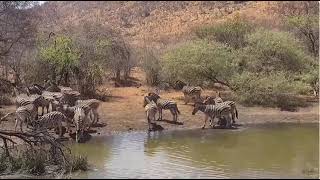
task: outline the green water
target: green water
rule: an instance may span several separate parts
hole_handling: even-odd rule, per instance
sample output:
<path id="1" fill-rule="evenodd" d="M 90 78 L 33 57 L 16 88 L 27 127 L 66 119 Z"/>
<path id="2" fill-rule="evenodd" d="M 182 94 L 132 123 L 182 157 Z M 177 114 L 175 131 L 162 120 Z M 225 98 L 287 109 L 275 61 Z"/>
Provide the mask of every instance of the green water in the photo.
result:
<path id="1" fill-rule="evenodd" d="M 276 124 L 274 125 L 266 125 L 259 127 L 242 127 L 236 130 L 229 130 L 217 129 L 174 131 L 170 132 L 154 133 L 148 134 L 144 132 L 126 133 L 109 137 L 96 137 L 84 144 L 72 144 L 71 146 L 73 151 L 87 156 L 92 169 L 87 172 L 79 172 L 72 175 L 73 178 L 319 178 L 319 129 L 318 124 L 307 124 L 301 125 L 285 124 Z"/>

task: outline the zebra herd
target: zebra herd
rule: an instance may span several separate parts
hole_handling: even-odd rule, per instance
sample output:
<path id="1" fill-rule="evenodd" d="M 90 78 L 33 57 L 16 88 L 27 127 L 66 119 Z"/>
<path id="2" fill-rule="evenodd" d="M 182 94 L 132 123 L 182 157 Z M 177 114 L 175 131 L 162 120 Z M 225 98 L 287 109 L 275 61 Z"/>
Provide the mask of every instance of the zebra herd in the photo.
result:
<path id="1" fill-rule="evenodd" d="M 100 101 L 96 99 L 92 99 L 80 100 L 80 93 L 77 92 L 68 87 L 61 87 L 60 92 L 52 92 L 37 84 L 33 84 L 32 86 L 25 88 L 27 93 L 21 93 L 15 88 L 16 96 L 16 105 L 15 132 L 17 129 L 18 124 L 20 124 L 20 131 L 23 131 L 22 126 L 25 123 L 27 128 L 31 127 L 32 130 L 39 130 L 58 129 L 59 133 L 59 138 L 63 136 L 63 125 L 64 123 L 69 134 L 72 132 L 70 127 L 75 125 L 76 142 L 79 142 L 85 131 L 89 130 L 91 126 L 99 121 L 99 115 L 97 111 L 100 104 Z M 39 118 L 38 111 L 39 106 L 42 110 Z M 49 110 L 51 105 L 51 112 Z M 46 108 L 46 114 L 44 113 Z"/>
<path id="2" fill-rule="evenodd" d="M 184 96 L 184 101 L 187 105 L 192 99 L 194 102 L 192 115 L 195 115 L 199 110 L 205 114 L 205 120 L 202 129 L 204 129 L 206 125 L 207 120 L 209 119 L 211 128 L 214 127 L 213 123 L 215 118 L 218 118 L 217 124 L 221 126 L 221 125 L 226 127 L 230 129 L 234 123 L 235 125 L 235 118 L 239 119 L 238 118 L 238 112 L 234 101 L 223 101 L 220 95 L 220 91 L 215 98 L 210 96 L 202 100 L 201 96 L 202 88 L 197 86 L 189 86 L 185 85 L 182 89 Z M 159 117 L 157 120 L 162 120 L 162 110 L 165 109 L 170 110 L 173 117 L 173 121 L 177 122 L 178 115 L 180 112 L 175 101 L 163 99 L 157 94 L 152 92 L 144 97 L 144 102 L 143 106 L 145 110 L 148 123 L 149 131 L 151 131 L 151 126 L 156 120 L 155 116 L 158 111 L 159 113 Z"/>

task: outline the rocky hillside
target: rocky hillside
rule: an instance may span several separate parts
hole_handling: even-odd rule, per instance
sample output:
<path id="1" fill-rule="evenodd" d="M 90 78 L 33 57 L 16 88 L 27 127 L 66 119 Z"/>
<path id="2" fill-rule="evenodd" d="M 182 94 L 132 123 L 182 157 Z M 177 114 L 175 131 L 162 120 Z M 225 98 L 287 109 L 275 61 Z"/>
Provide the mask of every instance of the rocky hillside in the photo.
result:
<path id="1" fill-rule="evenodd" d="M 119 2 L 115 1 L 111 2 L 107 1 L 76 1 L 64 1 L 56 2 L 53 1 L 44 3 L 38 10 L 42 18 L 42 22 L 39 28 L 43 31 L 48 32 L 53 30 L 58 31 L 69 24 L 76 25 L 84 21 L 93 21 L 98 22 L 106 26 L 111 27 L 123 35 L 131 44 L 138 45 L 148 44 L 146 45 L 160 48 L 176 42 L 178 40 L 190 38 L 190 33 L 193 29 L 204 25 L 216 23 L 227 18 L 232 17 L 236 14 L 247 16 L 248 18 L 257 22 L 261 22 L 274 21 L 274 19 L 269 11 L 274 2 L 258 2 L 236 1 L 213 1 L 209 2 L 205 1 L 176 1 L 172 2 L 136 1 Z"/>

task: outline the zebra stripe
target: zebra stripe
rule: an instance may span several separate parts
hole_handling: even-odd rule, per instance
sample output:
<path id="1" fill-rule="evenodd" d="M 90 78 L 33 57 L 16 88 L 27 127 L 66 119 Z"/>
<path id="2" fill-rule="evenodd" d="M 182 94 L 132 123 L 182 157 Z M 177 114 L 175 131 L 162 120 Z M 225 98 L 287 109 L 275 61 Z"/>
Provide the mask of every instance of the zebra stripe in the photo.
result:
<path id="1" fill-rule="evenodd" d="M 91 110 L 92 110 L 92 116 L 94 117 L 91 117 L 92 121 L 92 124 L 94 124 L 98 122 L 99 120 L 99 115 L 97 111 L 100 104 L 100 101 L 96 99 L 89 99 L 87 100 L 77 100 L 76 102 L 76 106 L 83 107 L 87 112 Z"/>
<path id="2" fill-rule="evenodd" d="M 201 91 L 202 91 L 201 87 L 197 86 L 198 87 L 190 86 L 184 86 L 182 89 L 183 95 L 184 93 L 184 100 L 186 105 L 190 100 L 190 99 L 199 100 L 201 95 Z"/>
<path id="3" fill-rule="evenodd" d="M 37 84 L 34 84 L 32 85 L 28 87 L 27 86 L 28 95 L 35 94 L 41 95 L 43 91 L 44 89 L 45 91 L 45 88 Z"/>
<path id="4" fill-rule="evenodd" d="M 202 91 L 201 87 L 197 86 L 196 87 L 192 86 L 185 86 L 182 88 L 182 92 L 185 94 L 191 95 L 201 93 L 201 89 Z"/>
<path id="5" fill-rule="evenodd" d="M 151 126 L 151 121 L 155 121 L 155 116 L 157 112 L 158 109 L 156 104 L 152 101 L 149 101 L 147 105 L 145 107 L 146 114 L 148 125 L 149 130 L 151 130 L 150 124 Z"/>
<path id="6" fill-rule="evenodd" d="M 23 123 L 26 123 L 27 127 L 28 125 L 32 120 L 33 114 L 27 106 L 21 106 L 23 107 L 18 107 L 16 110 L 16 117 L 15 124 L 15 128 L 14 128 L 16 132 L 17 125 L 20 123 L 20 129 L 22 133 L 22 126 Z"/>
<path id="7" fill-rule="evenodd" d="M 55 128 L 59 128 L 59 136 L 62 137 L 62 122 L 66 122 L 67 124 L 67 128 L 69 131 L 69 124 L 65 115 L 60 112 L 56 111 L 51 112 L 44 115 L 38 120 L 33 123 L 34 124 L 34 128 L 38 130 L 50 129 Z"/>
<path id="8" fill-rule="evenodd" d="M 156 104 L 159 110 L 159 120 L 162 120 L 162 109 L 169 110 L 173 116 L 173 121 L 177 121 L 178 115 L 179 113 L 180 115 L 180 111 L 178 110 L 177 103 L 173 101 L 160 98 L 160 96 L 156 94 L 152 93 L 149 93 L 147 97 L 145 99 L 145 105 L 146 103 L 146 99 L 149 99 L 149 101 L 154 101 Z"/>
<path id="9" fill-rule="evenodd" d="M 75 106 L 77 107 L 75 107 L 74 116 L 74 121 L 76 128 L 76 142 L 80 142 L 78 141 L 82 138 L 84 130 L 85 130 L 89 123 L 88 122 L 87 117 L 85 113 L 85 110 L 83 108 Z"/>

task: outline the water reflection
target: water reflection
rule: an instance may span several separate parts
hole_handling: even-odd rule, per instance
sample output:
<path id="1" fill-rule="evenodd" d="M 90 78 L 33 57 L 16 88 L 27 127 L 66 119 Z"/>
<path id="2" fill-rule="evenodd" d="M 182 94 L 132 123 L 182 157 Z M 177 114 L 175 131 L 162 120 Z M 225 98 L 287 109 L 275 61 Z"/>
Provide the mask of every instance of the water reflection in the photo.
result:
<path id="1" fill-rule="evenodd" d="M 225 130 L 221 129 L 207 130 L 194 130 L 166 132 L 140 133 L 129 133 L 106 138 L 94 138 L 85 144 L 79 144 L 73 145 L 73 149 L 81 153 L 87 154 L 90 162 L 93 162 L 97 170 L 82 174 L 74 175 L 74 177 L 89 178 L 222 178 L 226 177 L 237 178 L 247 178 L 268 177 L 273 178 L 310 177 L 303 173 L 304 170 L 312 168 L 318 168 L 319 153 L 319 140 L 318 133 L 319 127 L 314 125 L 280 125 L 275 127 L 251 128 L 236 130 Z"/>

